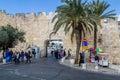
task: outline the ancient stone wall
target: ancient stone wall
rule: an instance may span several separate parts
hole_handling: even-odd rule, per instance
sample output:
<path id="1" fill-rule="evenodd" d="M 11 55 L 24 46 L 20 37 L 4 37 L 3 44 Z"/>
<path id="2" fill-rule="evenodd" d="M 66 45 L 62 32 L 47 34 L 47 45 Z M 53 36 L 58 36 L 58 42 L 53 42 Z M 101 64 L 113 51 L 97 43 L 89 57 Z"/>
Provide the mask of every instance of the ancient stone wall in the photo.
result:
<path id="1" fill-rule="evenodd" d="M 53 31 L 53 27 L 54 23 L 51 23 L 51 21 L 53 17 L 56 13 L 52 12 L 51 11 L 48 15 L 44 12 L 39 12 L 36 16 L 36 13 L 28 13 L 26 14 L 22 13 L 18 13 L 15 15 L 6 13 L 4 10 L 1 10 L 0 13 L 0 26 L 9 24 L 13 26 L 13 27 L 17 27 L 17 28 L 26 32 L 25 39 L 26 37 L 26 43 L 19 44 L 15 47 L 19 50 L 26 47 L 26 46 L 34 44 L 35 45 L 39 46 L 41 50 L 41 54 L 44 55 L 46 50 L 45 50 L 46 45 L 46 41 L 49 40 L 62 40 L 64 44 L 64 48 L 68 49 L 72 49 L 72 54 L 75 54 L 76 44 L 74 39 L 74 41 L 72 44 L 70 38 L 70 34 L 69 32 L 66 36 L 64 33 L 63 29 L 60 29 L 56 35 L 52 34 L 50 37 L 50 35 Z M 120 58 L 119 51 L 120 53 L 119 47 L 120 49 L 120 43 L 119 32 L 120 32 L 118 28 L 118 23 L 117 19 L 115 20 L 109 19 L 108 18 L 106 23 L 103 19 L 101 22 L 102 24 L 102 28 L 99 29 L 98 34 L 98 39 L 101 38 L 102 42 L 103 43 L 98 43 L 98 47 L 100 47 L 104 52 L 111 53 L 113 56 L 116 55 L 118 56 L 115 56 L 117 59 Z M 93 47 L 93 33 L 90 35 L 86 33 L 87 35 L 86 37 L 88 41 L 89 47 Z M 112 59 L 113 57 L 109 58 Z"/>
<path id="2" fill-rule="evenodd" d="M 46 47 L 45 49 L 46 45 L 46 41 L 50 39 L 53 40 L 62 40 L 64 44 L 64 49 L 65 47 L 67 51 L 69 48 L 72 49 L 72 53 L 75 53 L 75 45 L 74 41 L 71 45 L 70 36 L 70 34 L 68 34 L 65 36 L 63 29 L 59 30 L 59 32 L 55 35 L 51 35 L 50 37 L 50 35 L 53 31 L 53 27 L 54 23 L 51 23 L 51 21 L 53 17 L 55 14 L 54 12 L 50 12 L 47 16 L 45 12 L 39 12 L 37 16 L 36 13 L 31 13 L 33 12 L 25 14 L 23 13 L 17 13 L 16 15 L 8 14 L 4 11 L 0 11 L 0 26 L 9 24 L 13 26 L 13 27 L 17 27 L 17 28 L 26 32 L 25 39 L 26 37 L 26 43 L 22 43 L 21 45 L 21 43 L 16 46 L 16 49 L 19 50 L 24 48 L 29 45 L 35 45 L 39 46 L 41 50 L 41 54 L 43 54 L 44 56 L 46 49 L 45 51 Z"/>
<path id="3" fill-rule="evenodd" d="M 100 45 L 98 42 L 98 46 L 101 47 L 104 52 L 109 53 L 109 61 L 112 63 L 120 63 L 120 53 L 119 55 L 120 49 L 119 50 L 120 46 L 120 38 L 119 34 L 120 36 L 120 31 L 118 25 L 118 19 L 117 16 L 115 20 L 111 19 L 105 19 L 101 21 L 102 23 L 102 28 L 99 30 L 98 35 L 99 35 L 101 36 L 98 36 L 102 38 L 102 42 Z"/>

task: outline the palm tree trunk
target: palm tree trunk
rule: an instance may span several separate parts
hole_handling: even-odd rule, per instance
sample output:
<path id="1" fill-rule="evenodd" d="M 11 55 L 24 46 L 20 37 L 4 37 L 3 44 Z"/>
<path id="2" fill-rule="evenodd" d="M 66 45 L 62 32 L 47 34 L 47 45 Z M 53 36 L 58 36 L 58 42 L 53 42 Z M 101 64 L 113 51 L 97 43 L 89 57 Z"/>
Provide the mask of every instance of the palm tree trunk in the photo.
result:
<path id="1" fill-rule="evenodd" d="M 81 45 L 81 38 L 80 31 L 77 35 L 76 33 L 76 46 L 77 44 L 76 53 L 75 64 L 77 64 L 78 63 L 79 53 Z"/>
<path id="2" fill-rule="evenodd" d="M 94 30 L 94 47 L 96 50 L 97 46 L 97 25 L 95 25 Z"/>

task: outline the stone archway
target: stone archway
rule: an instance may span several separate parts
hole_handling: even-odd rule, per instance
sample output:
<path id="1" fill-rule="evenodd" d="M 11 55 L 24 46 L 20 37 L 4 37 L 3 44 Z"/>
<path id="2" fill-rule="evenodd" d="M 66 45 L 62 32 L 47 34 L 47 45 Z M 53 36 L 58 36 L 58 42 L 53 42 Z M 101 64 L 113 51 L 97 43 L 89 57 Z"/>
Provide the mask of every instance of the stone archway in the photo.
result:
<path id="1" fill-rule="evenodd" d="M 60 42 L 63 46 L 63 41 L 64 40 L 60 39 L 59 34 L 53 31 L 53 32 L 50 33 L 48 39 L 44 41 L 44 45 L 45 53 L 45 57 L 47 57 L 50 53 L 51 50 L 50 49 L 54 47 L 55 47 L 56 44 L 60 44 Z"/>
<path id="2" fill-rule="evenodd" d="M 62 46 L 64 45 L 62 40 L 60 39 L 53 39 L 51 40 L 47 40 L 44 42 L 45 48 L 45 57 L 48 57 L 49 56 L 51 51 L 54 50 L 64 47 Z"/>

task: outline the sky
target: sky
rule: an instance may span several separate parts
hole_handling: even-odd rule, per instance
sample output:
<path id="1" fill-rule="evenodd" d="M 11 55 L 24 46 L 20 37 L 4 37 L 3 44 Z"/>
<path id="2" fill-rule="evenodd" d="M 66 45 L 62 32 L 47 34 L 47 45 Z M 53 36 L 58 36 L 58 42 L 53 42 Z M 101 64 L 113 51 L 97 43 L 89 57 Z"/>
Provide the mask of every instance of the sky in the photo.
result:
<path id="1" fill-rule="evenodd" d="M 48 12 L 46 13 L 53 11 L 55 11 L 57 6 L 61 5 L 61 3 L 62 5 L 61 0 L 0 0 L 0 10 L 5 10 L 7 14 L 8 13 L 12 14 L 19 13 L 23 13 L 36 12 L 34 13 L 43 12 Z M 114 11 L 118 14 L 120 14 L 120 0 L 104 0 L 107 1 L 110 5 L 110 6 L 108 10 L 108 11 L 111 10 L 115 9 L 117 11 Z"/>

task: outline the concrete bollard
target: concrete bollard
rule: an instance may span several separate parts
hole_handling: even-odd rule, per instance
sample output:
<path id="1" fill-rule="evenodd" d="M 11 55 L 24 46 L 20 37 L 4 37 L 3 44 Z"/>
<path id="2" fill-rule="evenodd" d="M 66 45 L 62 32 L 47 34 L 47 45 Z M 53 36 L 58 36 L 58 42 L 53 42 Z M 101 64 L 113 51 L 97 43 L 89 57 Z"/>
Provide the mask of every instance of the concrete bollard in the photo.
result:
<path id="1" fill-rule="evenodd" d="M 72 65 L 74 65 L 75 59 L 70 59 L 71 66 Z"/>
<path id="2" fill-rule="evenodd" d="M 98 65 L 98 61 L 96 61 L 95 64 L 95 69 L 97 72 L 99 68 Z"/>
<path id="3" fill-rule="evenodd" d="M 82 69 L 86 69 L 86 64 L 84 62 L 82 65 L 81 63 Z"/>
<path id="4" fill-rule="evenodd" d="M 61 60 L 62 64 L 65 60 L 65 57 L 64 56 Z"/>
<path id="5" fill-rule="evenodd" d="M 6 64 L 6 59 L 3 59 L 3 64 Z"/>
<path id="6" fill-rule="evenodd" d="M 97 66 L 95 66 L 95 70 L 98 70 L 100 68 Z"/>

